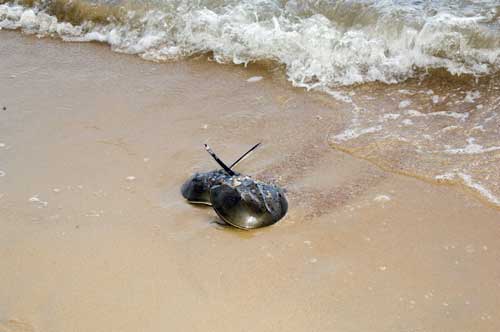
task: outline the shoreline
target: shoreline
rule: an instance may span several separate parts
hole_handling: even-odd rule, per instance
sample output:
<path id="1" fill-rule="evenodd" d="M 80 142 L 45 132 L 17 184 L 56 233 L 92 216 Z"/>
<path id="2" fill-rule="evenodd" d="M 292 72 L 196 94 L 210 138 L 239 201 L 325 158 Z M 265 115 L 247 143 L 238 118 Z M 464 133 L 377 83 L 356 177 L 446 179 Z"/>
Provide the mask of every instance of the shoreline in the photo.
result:
<path id="1" fill-rule="evenodd" d="M 104 45 L 67 43 L 0 31 L 0 53 L 17 55 L 0 59 L 0 101 L 8 110 L 0 113 L 0 165 L 6 176 L 0 177 L 0 271 L 0 323 L 0 328 L 15 331 L 156 331 L 168 329 L 199 331 L 366 331 L 424 330 L 441 332 L 462 330 L 495 331 L 500 327 L 500 318 L 496 313 L 500 291 L 499 212 L 455 186 L 439 185 L 384 171 L 372 163 L 331 148 L 328 138 L 334 128 L 342 129 L 350 121 L 349 108 L 339 101 L 289 86 L 259 67 L 221 66 L 198 60 L 158 64 L 111 52 Z M 261 139 L 264 145 L 238 167 L 240 171 L 285 185 L 290 204 L 289 215 L 272 227 L 250 231 L 240 231 L 218 225 L 214 211 L 186 204 L 179 193 L 180 184 L 193 172 L 215 167 L 201 145 L 207 141 L 222 158 L 230 160 Z M 246 81 L 255 75 L 264 77 L 259 82 Z"/>

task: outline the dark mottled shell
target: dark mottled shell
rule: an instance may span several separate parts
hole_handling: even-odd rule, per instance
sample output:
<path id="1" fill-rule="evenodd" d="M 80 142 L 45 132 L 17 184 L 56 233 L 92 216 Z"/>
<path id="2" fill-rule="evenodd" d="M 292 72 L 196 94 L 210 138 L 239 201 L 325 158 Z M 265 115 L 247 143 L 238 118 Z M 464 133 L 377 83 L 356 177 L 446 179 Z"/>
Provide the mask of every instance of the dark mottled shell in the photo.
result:
<path id="1" fill-rule="evenodd" d="M 215 211 L 226 223 L 241 229 L 250 229 L 268 226 L 275 223 L 285 216 L 288 208 L 288 203 L 282 189 L 276 186 L 257 181 L 247 176 L 233 176 L 222 179 L 221 183 L 211 187 L 210 192 L 210 200 Z"/>
<path id="2" fill-rule="evenodd" d="M 196 173 L 183 184 L 181 188 L 181 192 L 184 198 L 185 198 L 191 203 L 197 203 L 202 204 L 211 205 L 210 198 L 210 188 L 215 185 L 221 184 L 224 180 L 231 177 L 223 169 L 206 172 Z"/>

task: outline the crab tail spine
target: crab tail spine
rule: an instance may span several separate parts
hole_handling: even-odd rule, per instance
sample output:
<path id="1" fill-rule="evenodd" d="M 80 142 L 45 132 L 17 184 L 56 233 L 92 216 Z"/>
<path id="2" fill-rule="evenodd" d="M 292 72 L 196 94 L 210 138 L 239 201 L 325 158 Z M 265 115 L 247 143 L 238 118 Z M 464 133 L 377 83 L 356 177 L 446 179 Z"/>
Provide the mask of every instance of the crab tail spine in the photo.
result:
<path id="1" fill-rule="evenodd" d="M 207 144 L 204 145 L 206 150 L 214 159 L 230 176 L 234 176 L 235 174 L 231 169 L 231 168 L 224 164 L 217 156 Z"/>
<path id="2" fill-rule="evenodd" d="M 234 162 L 228 167 L 232 169 L 235 166 L 241 161 L 245 158 L 253 151 L 262 144 L 259 142 L 241 156 Z"/>

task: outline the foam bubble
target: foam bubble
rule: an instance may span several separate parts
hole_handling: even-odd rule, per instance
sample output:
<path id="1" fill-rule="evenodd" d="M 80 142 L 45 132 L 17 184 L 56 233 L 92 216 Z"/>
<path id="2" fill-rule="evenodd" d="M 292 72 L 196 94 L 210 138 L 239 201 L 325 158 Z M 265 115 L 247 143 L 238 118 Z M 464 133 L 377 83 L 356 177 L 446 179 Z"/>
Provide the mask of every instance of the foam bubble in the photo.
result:
<path id="1" fill-rule="evenodd" d="M 406 126 L 410 126 L 414 124 L 412 120 L 410 119 L 404 119 L 402 122 L 403 125 Z"/>
<path id="2" fill-rule="evenodd" d="M 451 154 L 478 154 L 496 151 L 500 151 L 500 146 L 494 146 L 488 147 L 486 148 L 479 144 L 475 143 L 475 138 L 471 137 L 467 139 L 467 145 L 462 148 L 458 148 L 450 149 L 445 150 L 444 153 Z"/>
<path id="3" fill-rule="evenodd" d="M 400 109 L 408 107 L 411 103 L 411 101 L 409 100 L 402 100 L 399 104 L 399 108 L 402 108 Z"/>
<path id="4" fill-rule="evenodd" d="M 29 202 L 35 203 L 39 208 L 47 207 L 49 202 L 41 200 L 38 196 L 38 195 L 39 194 L 35 195 L 30 198 L 29 197 Z"/>
<path id="5" fill-rule="evenodd" d="M 374 199 L 374 201 L 381 202 L 386 202 L 391 200 L 391 197 L 390 196 L 381 194 L 382 195 L 377 195 Z"/>
<path id="6" fill-rule="evenodd" d="M 264 78 L 261 76 L 254 76 L 249 78 L 248 77 L 247 82 L 252 83 L 257 82 L 262 80 Z"/>
<path id="7" fill-rule="evenodd" d="M 461 113 L 450 111 L 441 111 L 428 113 L 424 113 L 414 110 L 409 110 L 405 113 L 412 117 L 429 117 L 440 116 L 449 117 L 464 121 L 465 120 L 469 117 L 469 113 Z"/>
<path id="8" fill-rule="evenodd" d="M 397 119 L 402 115 L 393 113 L 383 114 L 383 119 L 391 120 L 395 120 Z"/>
<path id="9" fill-rule="evenodd" d="M 481 96 L 481 95 L 479 91 L 467 91 L 466 95 L 464 99 L 464 101 L 470 103 L 475 103 L 473 102 Z"/>
<path id="10" fill-rule="evenodd" d="M 382 126 L 373 126 L 375 127 L 362 128 L 358 128 L 346 129 L 343 133 L 333 136 L 333 140 L 338 142 L 345 141 L 357 138 L 363 135 L 368 134 L 375 133 L 382 130 Z"/>

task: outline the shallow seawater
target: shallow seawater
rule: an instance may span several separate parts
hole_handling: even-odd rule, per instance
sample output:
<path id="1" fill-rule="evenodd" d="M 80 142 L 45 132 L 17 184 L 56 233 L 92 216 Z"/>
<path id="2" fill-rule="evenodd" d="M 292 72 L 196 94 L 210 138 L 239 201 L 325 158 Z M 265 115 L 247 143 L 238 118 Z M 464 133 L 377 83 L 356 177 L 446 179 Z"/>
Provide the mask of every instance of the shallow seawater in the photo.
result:
<path id="1" fill-rule="evenodd" d="M 329 139 L 331 146 L 369 160 L 386 169 L 432 181 L 462 184 L 495 206 L 500 206 L 500 174 L 497 167 L 500 157 L 500 75 L 500 7 L 497 0 L 463 1 L 386 1 L 380 0 L 350 1 L 204 0 L 189 2 L 173 0 L 126 1 L 80 1 L 50 0 L 46 1 L 9 1 L 0 6 L 0 28 L 15 29 L 40 36 L 56 36 L 72 42 L 96 41 L 109 44 L 113 51 L 139 55 L 144 59 L 158 62 L 175 61 L 198 55 L 207 55 L 211 61 L 228 64 L 271 63 L 270 69 L 278 72 L 295 86 L 323 92 L 346 105 L 351 121 L 341 128 L 333 124 Z"/>
<path id="2" fill-rule="evenodd" d="M 492 204 L 500 206 L 500 135 L 500 76 L 496 74 L 481 78 L 467 77 L 452 77 L 446 74 L 434 73 L 421 78 L 394 85 L 375 84 L 362 86 L 351 90 L 353 104 L 351 124 L 342 131 L 333 132 L 329 137 L 330 144 L 335 147 L 371 161 L 385 169 L 431 181 L 443 183 L 460 183 Z"/>

